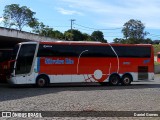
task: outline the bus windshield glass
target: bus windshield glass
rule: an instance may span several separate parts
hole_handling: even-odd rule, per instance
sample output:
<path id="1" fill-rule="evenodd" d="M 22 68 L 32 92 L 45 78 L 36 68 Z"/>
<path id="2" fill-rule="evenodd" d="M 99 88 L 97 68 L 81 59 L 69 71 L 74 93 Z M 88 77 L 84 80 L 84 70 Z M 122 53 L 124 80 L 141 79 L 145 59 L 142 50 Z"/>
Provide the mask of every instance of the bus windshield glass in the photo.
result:
<path id="1" fill-rule="evenodd" d="M 20 49 L 19 52 L 16 62 L 16 66 L 15 73 L 18 74 L 25 74 L 30 72 L 33 61 L 34 56 L 36 47 L 36 44 L 22 44 Z"/>

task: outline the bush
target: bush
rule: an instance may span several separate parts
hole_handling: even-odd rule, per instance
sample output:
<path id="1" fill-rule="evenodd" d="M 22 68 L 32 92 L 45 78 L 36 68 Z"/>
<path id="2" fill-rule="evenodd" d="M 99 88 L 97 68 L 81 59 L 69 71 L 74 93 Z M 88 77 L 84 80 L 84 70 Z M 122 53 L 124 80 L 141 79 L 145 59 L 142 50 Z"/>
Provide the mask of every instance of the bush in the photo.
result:
<path id="1" fill-rule="evenodd" d="M 160 62 L 158 62 L 154 61 L 154 65 L 160 65 Z"/>

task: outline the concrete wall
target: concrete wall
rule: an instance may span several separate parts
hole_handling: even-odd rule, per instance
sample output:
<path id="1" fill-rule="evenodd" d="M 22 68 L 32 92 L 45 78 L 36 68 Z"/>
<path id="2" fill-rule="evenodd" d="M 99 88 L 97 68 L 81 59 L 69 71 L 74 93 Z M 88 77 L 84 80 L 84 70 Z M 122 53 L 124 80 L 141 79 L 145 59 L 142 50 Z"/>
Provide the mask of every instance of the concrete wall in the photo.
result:
<path id="1" fill-rule="evenodd" d="M 27 39 L 35 41 L 58 41 L 58 39 L 48 38 L 50 37 L 39 36 L 39 35 L 27 32 L 17 30 L 13 29 L 11 29 L 0 27 L 0 36 L 13 37 L 14 38 Z"/>

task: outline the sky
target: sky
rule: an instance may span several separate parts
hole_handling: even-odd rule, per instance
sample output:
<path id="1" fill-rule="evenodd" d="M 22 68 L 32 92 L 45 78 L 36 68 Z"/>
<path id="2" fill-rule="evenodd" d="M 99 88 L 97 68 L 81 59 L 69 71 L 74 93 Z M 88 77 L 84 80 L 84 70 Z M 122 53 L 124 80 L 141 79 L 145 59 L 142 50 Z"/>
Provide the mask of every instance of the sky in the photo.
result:
<path id="1" fill-rule="evenodd" d="M 0 0 L 0 26 L 3 26 L 2 22 L 3 18 L 3 11 L 5 6 L 7 5 L 14 4 L 18 4 L 21 6 L 25 6 L 29 7 L 32 11 L 36 12 L 35 17 L 38 18 L 39 22 L 43 22 L 44 24 L 62 32 L 66 31 L 71 28 L 71 19 L 72 19 L 76 20 L 73 22 L 73 28 L 85 33 L 91 34 L 93 31 L 98 30 L 102 31 L 106 40 L 109 42 L 113 42 L 114 37 L 115 38 L 123 38 L 123 35 L 121 31 L 123 27 L 124 23 L 128 22 L 131 19 L 140 20 L 145 26 L 145 31 L 151 33 L 147 35 L 146 38 L 150 38 L 153 40 L 160 40 L 160 0 Z M 24 31 L 29 31 L 29 29 L 25 27 Z"/>

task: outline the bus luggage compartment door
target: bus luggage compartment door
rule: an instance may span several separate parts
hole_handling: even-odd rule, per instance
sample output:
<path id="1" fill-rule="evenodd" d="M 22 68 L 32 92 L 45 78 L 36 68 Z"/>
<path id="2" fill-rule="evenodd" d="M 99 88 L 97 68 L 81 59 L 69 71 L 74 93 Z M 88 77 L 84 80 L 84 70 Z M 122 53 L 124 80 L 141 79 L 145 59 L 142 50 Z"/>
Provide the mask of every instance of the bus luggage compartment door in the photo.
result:
<path id="1" fill-rule="evenodd" d="M 143 80 L 148 79 L 148 67 L 146 66 L 138 66 L 138 80 Z"/>

